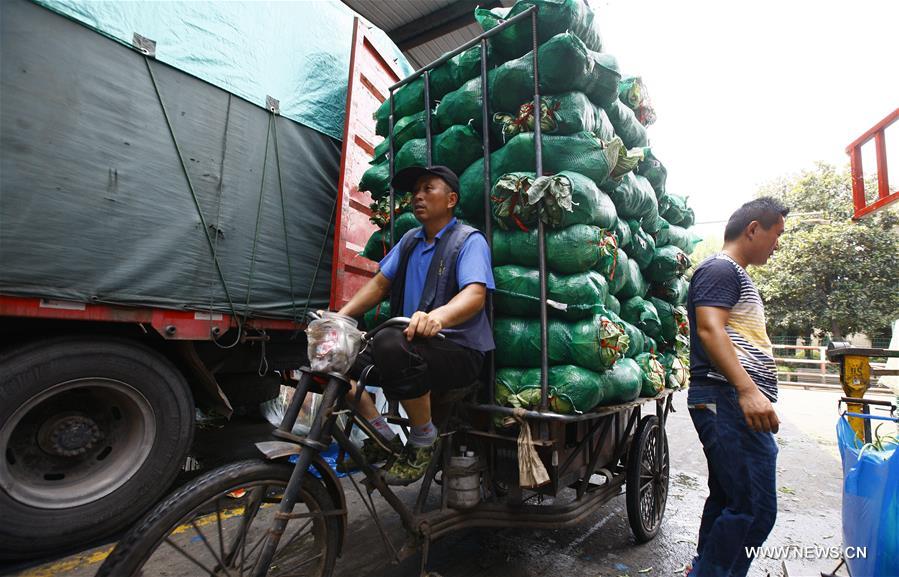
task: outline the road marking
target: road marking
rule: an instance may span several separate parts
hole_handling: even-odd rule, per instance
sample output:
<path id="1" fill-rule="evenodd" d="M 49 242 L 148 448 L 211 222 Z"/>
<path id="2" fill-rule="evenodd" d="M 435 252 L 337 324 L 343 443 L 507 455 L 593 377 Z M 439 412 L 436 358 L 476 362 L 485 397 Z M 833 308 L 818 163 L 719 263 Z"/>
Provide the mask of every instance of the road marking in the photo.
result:
<path id="1" fill-rule="evenodd" d="M 103 562 L 113 550 L 114 544 L 88 554 L 81 554 L 56 562 L 31 569 L 19 574 L 19 577 L 53 577 L 72 571 L 89 567 Z M 196 519 L 196 524 L 199 528 L 216 522 L 216 514 L 212 513 Z M 222 519 L 224 520 L 243 514 L 243 507 L 226 509 L 221 512 Z M 175 535 L 194 530 L 191 525 L 186 524 L 176 528 L 170 535 Z M 267 508 L 273 505 L 265 502 L 260 508 Z"/>

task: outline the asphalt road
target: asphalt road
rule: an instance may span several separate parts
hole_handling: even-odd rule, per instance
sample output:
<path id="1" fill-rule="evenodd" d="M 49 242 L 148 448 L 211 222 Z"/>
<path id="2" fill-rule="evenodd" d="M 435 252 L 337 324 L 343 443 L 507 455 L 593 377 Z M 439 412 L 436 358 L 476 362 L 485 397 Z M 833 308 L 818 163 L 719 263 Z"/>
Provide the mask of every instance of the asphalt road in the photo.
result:
<path id="1" fill-rule="evenodd" d="M 581 526 L 557 530 L 498 529 L 471 530 L 450 535 L 432 544 L 429 569 L 445 577 L 526 577 L 552 575 L 653 577 L 678 575 L 693 554 L 701 510 L 706 493 L 707 470 L 701 449 L 686 408 L 686 394 L 678 393 L 667 428 L 671 453 L 671 483 L 665 518 L 658 536 L 648 544 L 637 545 L 629 529 L 623 494 L 613 499 Z M 781 450 L 778 463 L 779 508 L 777 524 L 767 543 L 772 546 L 829 547 L 841 544 L 841 470 L 835 435 L 837 393 L 783 389 L 778 407 L 783 424 L 777 439 Z M 346 543 L 335 573 L 339 577 L 418 577 L 419 571 L 417 555 L 396 566 L 390 562 L 376 528 L 349 483 L 345 480 L 351 514 Z M 105 546 L 15 572 L 22 577 L 91 577 L 112 546 Z M 789 577 L 816 576 L 837 566 L 834 560 L 808 558 L 789 561 Z M 389 536 L 399 547 L 404 534 L 396 516 L 382 500 L 375 500 Z M 749 574 L 754 576 L 783 575 L 781 559 L 758 559 Z M 411 502 L 416 492 L 415 486 L 400 493 Z"/>

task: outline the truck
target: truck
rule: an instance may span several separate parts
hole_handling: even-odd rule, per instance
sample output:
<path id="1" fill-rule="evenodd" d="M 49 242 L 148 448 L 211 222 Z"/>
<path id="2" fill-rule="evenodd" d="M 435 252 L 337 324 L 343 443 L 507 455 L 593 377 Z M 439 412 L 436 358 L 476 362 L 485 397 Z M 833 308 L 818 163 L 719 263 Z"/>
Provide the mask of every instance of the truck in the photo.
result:
<path id="1" fill-rule="evenodd" d="M 304 312 L 342 305 L 376 270 L 376 264 L 357 255 L 373 230 L 367 198 L 356 186 L 376 143 L 370 116 L 408 65 L 387 37 L 336 3 L 280 27 L 243 5 L 214 5 L 205 13 L 172 14 L 157 7 L 81 5 L 51 0 L 11 0 L 0 4 L 0 92 L 0 426 L 0 505 L 5 521 L 0 529 L 0 559 L 17 559 L 62 552 L 92 543 L 130 524 L 166 492 L 189 456 L 197 411 L 228 417 L 239 406 L 252 406 L 278 395 L 284 374 L 305 364 Z M 262 78 L 284 91 L 264 94 Z M 332 41 L 352 37 L 352 47 Z"/>

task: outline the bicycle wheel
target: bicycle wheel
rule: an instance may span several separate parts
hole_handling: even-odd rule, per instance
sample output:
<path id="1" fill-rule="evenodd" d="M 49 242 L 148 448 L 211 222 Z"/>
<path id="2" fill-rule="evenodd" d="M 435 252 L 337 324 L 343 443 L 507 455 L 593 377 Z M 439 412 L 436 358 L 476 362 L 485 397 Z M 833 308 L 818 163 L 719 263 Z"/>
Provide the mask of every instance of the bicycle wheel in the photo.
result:
<path id="1" fill-rule="evenodd" d="M 270 526 L 293 469 L 291 464 L 252 460 L 231 464 L 209 472 L 179 489 L 156 507 L 125 535 L 98 571 L 96 577 L 146 576 L 193 577 L 205 575 L 234 577 L 252 575 Z M 304 480 L 299 499 L 291 514 L 299 517 L 289 520 L 267 575 L 274 577 L 298 576 L 327 577 L 332 573 L 338 552 L 339 524 L 334 505 L 323 485 L 309 474 Z"/>

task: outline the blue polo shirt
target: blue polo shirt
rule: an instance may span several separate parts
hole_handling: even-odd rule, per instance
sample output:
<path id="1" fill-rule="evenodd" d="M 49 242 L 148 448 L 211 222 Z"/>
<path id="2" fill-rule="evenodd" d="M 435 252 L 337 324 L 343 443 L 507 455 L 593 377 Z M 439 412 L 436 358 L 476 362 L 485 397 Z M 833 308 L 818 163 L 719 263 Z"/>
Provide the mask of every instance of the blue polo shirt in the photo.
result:
<path id="1" fill-rule="evenodd" d="M 483 284 L 490 290 L 495 290 L 495 285 L 491 265 L 490 250 L 484 235 L 472 233 L 466 240 L 459 255 L 457 263 L 457 283 L 460 291 L 466 286 L 473 283 Z M 405 292 L 403 316 L 410 317 L 417 311 L 420 299 L 424 289 L 428 272 L 437 242 L 427 244 L 424 231 L 421 226 L 414 236 L 418 241 L 411 253 L 407 265 L 405 281 Z M 379 263 L 381 273 L 391 281 L 395 278 L 400 258 L 398 242 Z M 444 233 L 456 223 L 458 219 L 454 218 L 436 234 L 436 238 L 441 238 Z"/>

